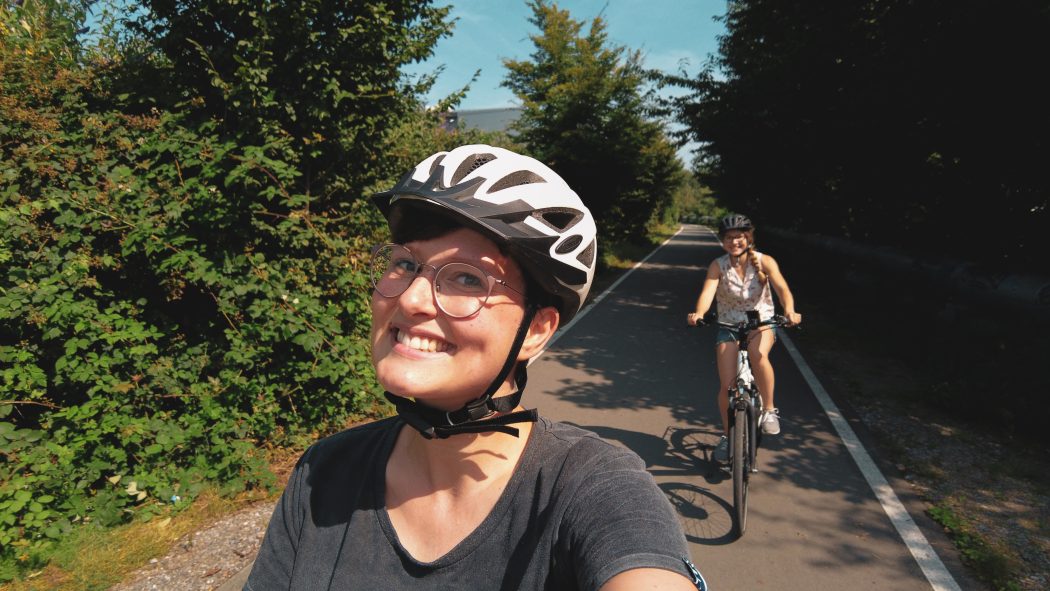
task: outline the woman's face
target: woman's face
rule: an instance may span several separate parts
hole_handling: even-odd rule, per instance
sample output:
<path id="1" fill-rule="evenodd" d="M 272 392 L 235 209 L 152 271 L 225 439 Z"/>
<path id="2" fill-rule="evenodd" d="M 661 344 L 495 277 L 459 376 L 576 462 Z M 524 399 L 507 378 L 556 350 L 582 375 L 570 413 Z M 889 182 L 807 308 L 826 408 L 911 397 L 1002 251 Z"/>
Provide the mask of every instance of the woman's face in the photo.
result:
<path id="1" fill-rule="evenodd" d="M 379 383 L 388 391 L 403 397 L 415 398 L 433 407 L 452 410 L 481 395 L 496 376 L 504 363 L 524 314 L 524 296 L 501 285 L 494 285 L 486 303 L 477 313 L 465 318 L 451 318 L 437 306 L 432 286 L 433 272 L 416 278 L 401 296 L 387 298 L 373 291 L 372 300 L 372 358 Z M 407 242 L 406 246 L 420 263 L 437 267 L 449 262 L 469 263 L 521 292 L 525 292 L 525 280 L 516 262 L 501 254 L 496 244 L 473 230 L 461 228 L 435 239 Z"/>
<path id="2" fill-rule="evenodd" d="M 722 246 L 726 252 L 734 256 L 738 256 L 746 252 L 748 244 L 748 238 L 745 232 L 738 230 L 729 230 L 723 235 L 722 242 Z"/>

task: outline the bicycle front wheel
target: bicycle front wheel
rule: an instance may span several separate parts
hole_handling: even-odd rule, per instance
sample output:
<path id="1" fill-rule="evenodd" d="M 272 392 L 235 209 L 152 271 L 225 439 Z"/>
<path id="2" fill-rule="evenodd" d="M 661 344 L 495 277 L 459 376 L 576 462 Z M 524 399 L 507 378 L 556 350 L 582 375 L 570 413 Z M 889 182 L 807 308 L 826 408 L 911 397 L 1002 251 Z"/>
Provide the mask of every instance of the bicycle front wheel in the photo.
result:
<path id="1" fill-rule="evenodd" d="M 744 534 L 746 526 L 749 478 L 750 474 L 749 457 L 750 444 L 748 434 L 748 415 L 746 409 L 737 409 L 734 413 L 734 419 L 730 427 L 730 432 L 732 456 L 732 469 L 735 523 L 736 530 L 738 537 Z"/>

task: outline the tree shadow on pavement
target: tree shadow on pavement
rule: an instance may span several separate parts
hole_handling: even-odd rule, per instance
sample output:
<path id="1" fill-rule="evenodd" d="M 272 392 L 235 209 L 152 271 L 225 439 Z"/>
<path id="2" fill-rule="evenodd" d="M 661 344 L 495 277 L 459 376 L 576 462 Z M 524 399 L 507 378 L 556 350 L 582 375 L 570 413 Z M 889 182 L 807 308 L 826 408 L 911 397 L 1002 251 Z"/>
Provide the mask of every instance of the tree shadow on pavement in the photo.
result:
<path id="1" fill-rule="evenodd" d="M 715 397 L 718 386 L 714 355 L 715 329 L 687 327 L 686 314 L 693 309 L 707 264 L 721 253 L 712 237 L 697 233 L 676 238 L 630 275 L 545 353 L 545 358 L 564 367 L 565 371 L 547 375 L 547 393 L 586 411 L 617 411 L 620 428 L 591 424 L 582 426 L 637 452 L 677 510 L 690 543 L 714 546 L 733 543 L 731 490 L 727 474 L 710 462 L 710 453 L 721 432 Z M 777 406 L 781 409 L 783 434 L 763 439 L 749 513 L 774 537 L 749 540 L 751 546 L 794 540 L 806 546 L 804 561 L 823 569 L 888 560 L 900 573 L 917 568 L 908 554 L 879 557 L 873 548 L 886 548 L 899 543 L 897 534 L 782 343 L 771 352 L 777 375 Z M 624 425 L 621 412 L 657 410 L 639 415 L 639 420 L 669 420 L 660 427 Z"/>
<path id="2" fill-rule="evenodd" d="M 688 429 L 668 427 L 662 437 L 640 432 L 597 425 L 575 425 L 597 434 L 607 440 L 617 442 L 638 454 L 645 462 L 648 471 L 652 474 L 678 514 L 687 538 L 691 542 L 704 545 L 724 545 L 736 540 L 732 527 L 732 505 L 711 490 L 692 482 L 699 476 L 711 484 L 720 484 L 729 476 L 709 458 L 719 433 L 708 429 Z"/>

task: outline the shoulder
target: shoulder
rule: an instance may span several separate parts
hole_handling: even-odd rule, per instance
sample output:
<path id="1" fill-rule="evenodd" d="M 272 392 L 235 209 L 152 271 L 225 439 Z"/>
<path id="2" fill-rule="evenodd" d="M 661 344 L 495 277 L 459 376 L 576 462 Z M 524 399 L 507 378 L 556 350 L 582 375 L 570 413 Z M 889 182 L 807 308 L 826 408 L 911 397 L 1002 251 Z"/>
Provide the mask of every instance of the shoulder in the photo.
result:
<path id="1" fill-rule="evenodd" d="M 722 256 L 712 261 L 708 266 L 708 277 L 714 276 L 715 277 L 720 276 L 724 267 L 728 262 L 728 256 Z"/>
<path id="2" fill-rule="evenodd" d="M 758 259 L 764 267 L 773 268 L 778 268 L 778 264 L 776 260 L 769 254 L 756 251 Z"/>
<path id="3" fill-rule="evenodd" d="M 390 417 L 373 422 L 356 426 L 323 438 L 310 446 L 300 459 L 298 468 L 305 468 L 314 473 L 327 471 L 358 461 L 362 461 L 380 452 L 390 443 L 390 439 L 396 435 L 402 423 L 398 417 Z"/>
<path id="4" fill-rule="evenodd" d="M 310 449 L 317 450 L 313 453 L 323 454 L 341 451 L 348 447 L 359 445 L 371 440 L 382 439 L 400 428 L 401 421 L 397 416 L 386 418 L 352 427 L 321 439 L 314 443 Z"/>
<path id="5" fill-rule="evenodd" d="M 685 574 L 683 558 L 688 556 L 688 549 L 677 517 L 666 496 L 646 469 L 644 461 L 633 451 L 601 438 L 592 432 L 562 423 L 550 423 L 550 428 L 543 434 L 548 444 L 561 449 L 561 459 L 557 469 L 554 495 L 560 507 L 553 512 L 561 516 L 558 527 L 560 548 L 573 568 L 580 588 L 599 589 L 614 576 L 633 569 L 659 568 Z"/>
<path id="6" fill-rule="evenodd" d="M 540 419 L 545 423 L 540 445 L 547 453 L 554 452 L 553 456 L 563 458 L 565 463 L 572 463 L 574 470 L 578 470 L 607 465 L 611 463 L 623 464 L 644 470 L 644 463 L 633 451 L 616 445 L 602 438 L 593 432 L 570 424 Z"/>
<path id="7" fill-rule="evenodd" d="M 554 491 L 569 501 L 569 505 L 582 510 L 594 505 L 596 495 L 603 497 L 611 490 L 655 488 L 655 483 L 646 469 L 645 462 L 633 451 L 604 439 L 592 432 L 572 425 L 543 420 L 546 427 L 537 441 L 534 457 L 539 458 L 539 472 L 548 474 Z"/>

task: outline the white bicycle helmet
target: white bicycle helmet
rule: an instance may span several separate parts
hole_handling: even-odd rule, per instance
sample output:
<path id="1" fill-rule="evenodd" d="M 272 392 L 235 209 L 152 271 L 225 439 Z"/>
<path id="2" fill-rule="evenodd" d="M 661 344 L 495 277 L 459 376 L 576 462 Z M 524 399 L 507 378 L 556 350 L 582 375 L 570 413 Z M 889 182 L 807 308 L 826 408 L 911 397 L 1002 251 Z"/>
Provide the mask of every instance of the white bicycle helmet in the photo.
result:
<path id="1" fill-rule="evenodd" d="M 399 221 L 399 209 L 404 206 L 427 208 L 458 220 L 504 246 L 532 279 L 557 302 L 562 326 L 581 309 L 592 283 L 597 258 L 596 225 L 591 214 L 578 196 L 557 173 L 539 161 L 498 147 L 476 144 L 463 146 L 430 156 L 404 175 L 392 189 L 378 193 L 373 198 L 393 229 Z"/>
<path id="2" fill-rule="evenodd" d="M 596 225 L 590 212 L 562 178 L 540 161 L 501 148 L 485 145 L 468 145 L 430 156 L 404 175 L 392 189 L 378 193 L 372 197 L 395 233 L 407 209 L 419 209 L 461 222 L 502 246 L 539 288 L 558 309 L 563 326 L 580 310 L 592 284 L 596 261 Z M 455 411 L 442 411 L 386 391 L 385 397 L 394 404 L 400 416 L 427 438 L 444 438 L 458 434 L 497 431 L 518 436 L 518 430 L 511 424 L 537 421 L 536 409 L 511 412 L 518 405 L 527 381 L 527 364 L 517 362 L 517 356 L 539 303 L 533 300 L 527 308 L 501 370 L 482 394 Z M 517 390 L 509 395 L 493 398 L 512 371 Z"/>

